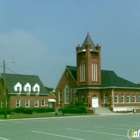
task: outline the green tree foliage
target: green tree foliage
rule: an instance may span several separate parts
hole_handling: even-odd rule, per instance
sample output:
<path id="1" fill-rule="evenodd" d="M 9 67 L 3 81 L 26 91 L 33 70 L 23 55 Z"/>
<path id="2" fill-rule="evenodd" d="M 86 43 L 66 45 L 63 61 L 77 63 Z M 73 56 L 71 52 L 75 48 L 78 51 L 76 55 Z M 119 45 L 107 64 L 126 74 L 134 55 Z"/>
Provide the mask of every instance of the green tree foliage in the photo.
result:
<path id="1" fill-rule="evenodd" d="M 54 88 L 49 87 L 45 87 L 47 92 L 52 92 Z"/>

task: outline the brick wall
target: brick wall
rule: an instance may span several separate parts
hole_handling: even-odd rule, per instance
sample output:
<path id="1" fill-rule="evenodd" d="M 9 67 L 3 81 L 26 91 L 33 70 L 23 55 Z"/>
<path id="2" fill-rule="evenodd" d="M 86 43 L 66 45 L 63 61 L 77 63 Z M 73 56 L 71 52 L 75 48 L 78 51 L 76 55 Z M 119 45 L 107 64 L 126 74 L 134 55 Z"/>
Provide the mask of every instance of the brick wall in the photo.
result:
<path id="1" fill-rule="evenodd" d="M 68 105 L 64 103 L 66 102 L 64 100 L 65 96 L 64 98 L 64 92 L 66 84 L 68 84 L 70 88 L 70 104 L 73 100 L 72 101 L 73 97 L 73 90 L 76 86 L 76 83 L 71 75 L 67 69 L 66 69 L 63 74 L 55 90 L 56 92 L 56 102 L 57 100 L 56 105 L 58 107 L 62 107 Z M 58 104 L 58 93 L 60 89 L 62 92 L 62 104 Z"/>

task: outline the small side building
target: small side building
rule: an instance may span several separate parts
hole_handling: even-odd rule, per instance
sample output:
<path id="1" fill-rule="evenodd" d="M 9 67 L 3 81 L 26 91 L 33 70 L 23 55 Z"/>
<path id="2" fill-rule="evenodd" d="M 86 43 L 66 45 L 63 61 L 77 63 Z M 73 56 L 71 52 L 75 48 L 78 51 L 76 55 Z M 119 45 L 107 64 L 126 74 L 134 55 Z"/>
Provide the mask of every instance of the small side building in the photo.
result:
<path id="1" fill-rule="evenodd" d="M 4 94 L 4 74 L 1 74 L 0 83 L 0 108 L 3 108 L 4 106 L 4 101 L 6 101 L 7 107 L 11 109 L 20 107 L 31 108 L 38 108 L 51 107 L 55 107 L 55 101 L 56 103 L 55 96 L 52 94 L 54 93 L 48 93 L 45 88 L 39 77 L 35 75 L 31 75 L 15 74 L 7 74 L 5 75 L 6 79 L 5 81 L 6 87 L 6 91 Z"/>

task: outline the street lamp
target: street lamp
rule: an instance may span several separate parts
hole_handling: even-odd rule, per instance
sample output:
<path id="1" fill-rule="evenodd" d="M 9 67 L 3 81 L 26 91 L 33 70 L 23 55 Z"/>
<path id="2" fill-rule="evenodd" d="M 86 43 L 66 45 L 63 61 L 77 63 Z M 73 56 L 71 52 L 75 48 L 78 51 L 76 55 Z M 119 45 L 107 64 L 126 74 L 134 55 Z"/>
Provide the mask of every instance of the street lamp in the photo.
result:
<path id="1" fill-rule="evenodd" d="M 6 103 L 7 99 L 6 88 L 6 69 L 5 71 L 6 66 L 6 62 L 11 61 L 12 61 L 14 64 L 15 60 L 3 60 L 3 73 L 4 87 L 4 117 L 7 118 L 7 101 Z"/>

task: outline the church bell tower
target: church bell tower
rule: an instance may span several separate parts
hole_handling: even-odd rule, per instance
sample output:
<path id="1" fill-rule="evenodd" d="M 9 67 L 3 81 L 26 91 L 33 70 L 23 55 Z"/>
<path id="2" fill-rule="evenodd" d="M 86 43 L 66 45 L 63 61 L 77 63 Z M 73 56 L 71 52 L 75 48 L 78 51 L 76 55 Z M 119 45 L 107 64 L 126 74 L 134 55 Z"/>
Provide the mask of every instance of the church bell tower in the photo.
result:
<path id="1" fill-rule="evenodd" d="M 83 86 L 100 85 L 101 83 L 101 72 L 100 55 L 101 48 L 97 43 L 96 47 L 90 36 L 88 32 L 87 35 L 81 47 L 79 44 L 76 48 L 77 62 L 77 86 Z"/>

